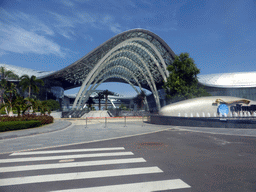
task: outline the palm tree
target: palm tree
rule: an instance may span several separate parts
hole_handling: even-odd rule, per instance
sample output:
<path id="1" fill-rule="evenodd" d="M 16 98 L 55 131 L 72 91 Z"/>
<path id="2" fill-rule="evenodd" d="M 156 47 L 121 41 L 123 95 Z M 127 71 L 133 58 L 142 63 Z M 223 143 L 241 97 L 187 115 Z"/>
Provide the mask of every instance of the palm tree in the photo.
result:
<path id="1" fill-rule="evenodd" d="M 86 103 L 87 105 L 88 103 L 88 108 L 91 109 L 93 104 L 95 104 L 95 102 L 94 102 L 92 97 L 89 97 L 89 98 Z"/>
<path id="2" fill-rule="evenodd" d="M 109 95 L 114 95 L 114 93 L 110 91 L 106 90 L 105 90 L 102 92 L 105 97 L 105 110 L 107 110 L 108 94 Z"/>
<path id="3" fill-rule="evenodd" d="M 28 98 L 23 99 L 26 101 L 29 101 L 27 103 L 31 104 L 28 106 L 32 107 L 33 110 L 32 113 L 35 114 L 37 110 L 38 110 L 41 105 L 41 101 L 36 99 L 27 97 Z"/>
<path id="4" fill-rule="evenodd" d="M 6 86 L 4 88 L 5 90 L 3 94 L 3 103 L 0 108 L 5 107 L 7 114 L 7 115 L 12 116 L 13 116 L 13 109 L 15 106 L 15 100 L 16 100 L 18 96 L 18 92 L 16 88 L 16 85 L 13 83 L 7 81 Z"/>
<path id="5" fill-rule="evenodd" d="M 13 78 L 14 79 L 18 79 L 19 77 L 19 76 L 15 74 L 10 70 L 6 70 L 6 68 L 4 67 L 0 67 L 0 74 L 1 80 L 6 79 L 7 80 Z"/>
<path id="6" fill-rule="evenodd" d="M 19 85 L 21 86 L 23 93 L 27 88 L 28 90 L 28 98 L 30 98 L 31 94 L 32 91 L 37 92 L 39 92 L 39 89 L 37 85 L 40 84 L 43 86 L 44 84 L 43 80 L 35 78 L 37 77 L 33 75 L 30 78 L 28 75 L 24 75 L 20 78 L 21 80 Z M 28 104 L 31 104 L 32 107 L 32 104 L 28 99 Z"/>
<path id="7" fill-rule="evenodd" d="M 7 84 L 7 81 L 11 79 L 18 79 L 19 77 L 18 75 L 14 74 L 11 70 L 7 70 L 5 67 L 1 66 L 0 69 L 0 80 L 1 78 L 0 85 L 0 103 L 4 103 L 3 96 L 4 92 L 4 88 Z"/>
<path id="8" fill-rule="evenodd" d="M 39 89 L 37 85 L 40 84 L 43 86 L 44 86 L 44 84 L 43 80 L 35 78 L 37 77 L 33 75 L 30 78 L 28 75 L 24 75 L 19 79 L 21 79 L 20 83 L 20 87 L 21 86 L 23 91 L 26 91 L 24 90 L 28 89 L 28 96 L 30 99 L 31 93 L 32 91 L 37 92 L 39 92 Z"/>
<path id="9" fill-rule="evenodd" d="M 103 92 L 99 92 L 97 96 L 94 98 L 98 99 L 99 105 L 99 110 L 101 110 L 101 101 L 104 97 L 104 96 Z"/>
<path id="10" fill-rule="evenodd" d="M 45 115 L 45 114 L 47 111 L 49 116 L 51 112 L 49 105 L 48 107 L 47 102 L 48 101 L 43 101 L 37 100 L 38 106 L 39 106 L 41 115 Z"/>
<path id="11" fill-rule="evenodd" d="M 146 95 L 144 91 L 140 91 L 142 92 L 140 93 L 134 98 L 134 102 L 137 104 L 139 108 L 142 108 L 143 107 L 143 103 L 146 96 Z"/>
<path id="12" fill-rule="evenodd" d="M 14 106 L 16 109 L 19 117 L 20 116 L 21 112 L 23 116 L 25 112 L 29 107 L 30 109 L 31 105 L 27 103 L 26 102 L 26 101 L 23 97 L 19 96 L 18 96 L 15 101 Z"/>

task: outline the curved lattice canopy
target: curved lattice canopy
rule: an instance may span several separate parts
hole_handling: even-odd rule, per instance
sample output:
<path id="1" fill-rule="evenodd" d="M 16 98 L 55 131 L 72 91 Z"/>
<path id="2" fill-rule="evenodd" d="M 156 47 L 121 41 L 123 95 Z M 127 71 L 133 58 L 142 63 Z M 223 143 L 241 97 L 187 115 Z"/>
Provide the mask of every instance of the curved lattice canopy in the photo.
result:
<path id="1" fill-rule="evenodd" d="M 59 85 L 65 89 L 81 86 L 79 93 L 74 103 L 73 108 L 78 108 L 83 107 L 85 102 L 89 96 L 90 92 L 94 90 L 100 83 L 107 82 L 122 82 L 132 84 L 137 86 L 141 89 L 144 88 L 150 90 L 155 97 L 158 108 L 160 108 L 159 98 L 157 90 L 160 88 L 168 76 L 168 72 L 165 68 L 173 62 L 175 54 L 170 48 L 160 37 L 149 31 L 141 29 L 134 29 L 122 33 L 112 38 L 79 60 L 67 67 L 44 77 L 49 80 L 52 78 L 53 80 L 59 82 Z"/>

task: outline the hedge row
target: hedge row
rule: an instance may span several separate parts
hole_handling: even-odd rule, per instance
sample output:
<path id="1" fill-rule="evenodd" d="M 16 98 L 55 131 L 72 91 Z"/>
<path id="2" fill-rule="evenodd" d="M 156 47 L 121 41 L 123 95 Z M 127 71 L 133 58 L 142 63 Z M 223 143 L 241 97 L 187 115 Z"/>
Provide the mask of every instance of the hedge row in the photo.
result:
<path id="1" fill-rule="evenodd" d="M 4 122 L 0 122 L 0 132 L 15 130 L 25 129 L 30 128 L 37 127 L 41 125 L 41 121 L 33 120 L 31 121 L 14 121 Z"/>
<path id="2" fill-rule="evenodd" d="M 16 116 L 11 117 L 7 116 L 1 116 L 0 118 L 0 122 L 4 122 L 17 121 L 32 121 L 32 120 L 36 121 L 40 121 L 42 125 L 53 123 L 54 118 L 52 116 L 42 115 L 26 114 L 28 115 L 18 116 L 20 117 Z"/>

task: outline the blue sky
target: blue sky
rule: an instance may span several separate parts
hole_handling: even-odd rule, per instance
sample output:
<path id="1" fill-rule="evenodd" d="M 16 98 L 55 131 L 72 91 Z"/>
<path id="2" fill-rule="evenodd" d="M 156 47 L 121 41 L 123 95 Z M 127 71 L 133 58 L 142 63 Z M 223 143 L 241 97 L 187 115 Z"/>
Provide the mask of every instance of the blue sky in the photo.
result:
<path id="1" fill-rule="evenodd" d="M 255 71 L 256 51 L 256 0 L 160 0 L 156 1 L 142 0 L 46 0 L 27 1 L 23 0 L 0 0 L 0 63 L 15 65 L 38 70 L 51 71 L 62 69 L 76 61 L 107 40 L 121 32 L 136 28 L 141 28 L 149 30 L 161 37 L 177 55 L 187 51 L 195 61 L 202 74 Z M 119 83 L 100 86 L 99 89 L 107 89 L 129 95 L 133 91 L 129 86 L 125 87 Z"/>

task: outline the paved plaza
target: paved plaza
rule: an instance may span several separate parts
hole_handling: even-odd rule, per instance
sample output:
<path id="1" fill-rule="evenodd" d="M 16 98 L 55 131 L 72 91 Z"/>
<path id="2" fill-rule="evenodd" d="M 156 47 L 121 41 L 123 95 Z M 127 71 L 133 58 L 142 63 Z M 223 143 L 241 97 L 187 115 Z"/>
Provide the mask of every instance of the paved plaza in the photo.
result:
<path id="1" fill-rule="evenodd" d="M 229 135 L 240 136 L 247 136 L 256 137 L 256 129 L 244 129 L 220 128 L 186 127 L 162 125 L 156 125 L 147 123 L 146 118 L 126 118 L 128 119 L 120 118 L 98 118 L 90 119 L 74 119 L 64 120 L 58 119 L 52 124 L 38 128 L 23 130 L 0 133 L 0 142 L 2 146 L 0 149 L 0 153 L 6 153 L 24 150 L 36 149 L 68 145 L 82 143 L 86 143 L 107 140 L 120 138 L 144 134 L 156 132 L 171 129 L 175 129 L 181 131 L 188 131 L 204 133 Z"/>
<path id="2" fill-rule="evenodd" d="M 182 191 L 186 192 L 195 191 L 244 191 L 251 192 L 256 190 L 255 179 L 256 175 L 255 164 L 256 129 L 221 129 L 156 125 L 146 123 L 146 119 L 138 118 L 111 118 L 99 118 L 97 119 L 87 119 L 57 120 L 52 124 L 39 128 L 1 133 L 0 176 L 0 191 L 59 191 L 63 192 L 70 191 L 74 192 L 85 191 L 161 191 Z"/>
<path id="3" fill-rule="evenodd" d="M 142 118 L 127 119 L 125 123 L 124 118 L 120 118 L 106 119 L 106 123 L 104 118 L 99 118 L 97 119 L 88 119 L 87 124 L 85 119 L 75 119 L 67 121 L 57 120 L 52 124 L 39 128 L 17 131 L 13 131 L 4 133 L 0 133 L 0 142 L 2 146 L 0 150 L 0 153 L 5 153 L 23 150 L 44 148 L 47 147 L 53 147 L 74 144 L 81 143 L 85 143 L 106 140 L 137 135 L 155 132 L 171 128 L 167 126 L 161 126 L 149 124 L 142 121 Z"/>

